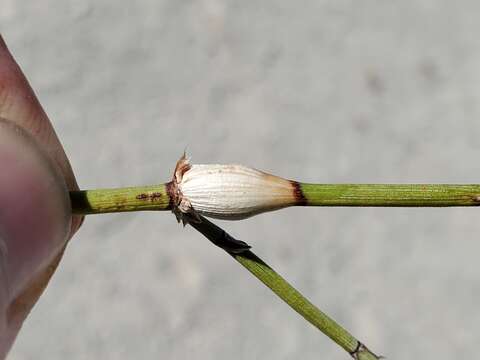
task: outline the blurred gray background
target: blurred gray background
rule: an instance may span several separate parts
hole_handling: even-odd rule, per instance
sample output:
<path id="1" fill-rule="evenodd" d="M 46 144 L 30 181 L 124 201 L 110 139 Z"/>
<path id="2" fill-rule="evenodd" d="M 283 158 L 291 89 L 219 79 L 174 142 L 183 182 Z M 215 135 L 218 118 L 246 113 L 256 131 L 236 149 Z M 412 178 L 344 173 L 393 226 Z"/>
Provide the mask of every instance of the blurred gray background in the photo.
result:
<path id="1" fill-rule="evenodd" d="M 478 183 L 480 179 L 480 42 L 479 1 L 472 1 L 263 1 L 185 1 L 1 0 L 0 19 L 2 34 L 27 75 L 57 130 L 83 189 L 158 183 L 170 179 L 174 164 L 186 147 L 195 163 L 242 163 L 289 178 L 314 182 L 427 182 Z M 348 355 L 297 315 L 236 263 L 192 230 L 178 225 L 170 212 L 90 216 L 72 242 L 50 286 L 24 326 L 9 359 L 39 359 L 348 359 Z M 375 350 L 391 359 L 469 359 L 477 356 L 480 339 L 479 214 L 475 209 L 420 209 L 292 208 L 240 222 L 220 222 L 230 233 L 252 244 L 255 251 L 323 309 Z"/>

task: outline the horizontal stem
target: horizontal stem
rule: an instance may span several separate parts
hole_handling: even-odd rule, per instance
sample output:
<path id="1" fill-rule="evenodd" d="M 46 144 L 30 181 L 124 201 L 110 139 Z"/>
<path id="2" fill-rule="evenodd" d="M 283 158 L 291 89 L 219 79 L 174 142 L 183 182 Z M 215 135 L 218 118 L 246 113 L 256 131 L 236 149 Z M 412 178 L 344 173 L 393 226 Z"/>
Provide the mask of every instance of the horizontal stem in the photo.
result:
<path id="1" fill-rule="evenodd" d="M 170 197 L 167 191 L 167 184 L 160 184 L 151 186 L 122 188 L 75 191 L 70 192 L 70 196 L 72 207 L 72 213 L 77 214 L 93 214 L 119 212 L 150 210 L 171 210 Z"/>
<path id="2" fill-rule="evenodd" d="M 318 184 L 298 183 L 300 194 L 297 198 L 297 206 L 350 206 L 407 207 L 436 207 L 459 206 L 480 206 L 480 184 L 465 185 L 453 184 Z M 153 210 L 171 210 L 171 200 L 167 188 L 168 184 L 124 188 L 75 191 L 70 192 L 73 214 L 93 214 L 119 212 Z"/>
<path id="3" fill-rule="evenodd" d="M 435 207 L 458 206 L 480 206 L 480 185 L 476 184 L 468 185 L 444 184 L 314 184 L 300 183 L 299 185 L 304 199 L 298 205 L 317 206 L 372 206 L 395 207 Z"/>

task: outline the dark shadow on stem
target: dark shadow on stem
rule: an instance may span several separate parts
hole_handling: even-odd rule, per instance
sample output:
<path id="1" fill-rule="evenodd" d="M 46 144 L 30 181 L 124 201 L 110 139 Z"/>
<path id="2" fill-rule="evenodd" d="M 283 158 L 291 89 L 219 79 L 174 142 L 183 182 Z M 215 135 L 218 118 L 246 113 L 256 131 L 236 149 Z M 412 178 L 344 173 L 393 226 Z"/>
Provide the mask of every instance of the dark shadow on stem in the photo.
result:
<path id="1" fill-rule="evenodd" d="M 243 256 L 248 257 L 253 256 L 253 258 L 258 258 L 248 250 L 252 247 L 251 246 L 240 240 L 234 238 L 222 229 L 202 216 L 197 215 L 198 219 L 191 219 L 187 217 L 189 224 L 208 239 L 215 245 L 221 248 L 231 255 L 234 256 L 240 254 Z"/>

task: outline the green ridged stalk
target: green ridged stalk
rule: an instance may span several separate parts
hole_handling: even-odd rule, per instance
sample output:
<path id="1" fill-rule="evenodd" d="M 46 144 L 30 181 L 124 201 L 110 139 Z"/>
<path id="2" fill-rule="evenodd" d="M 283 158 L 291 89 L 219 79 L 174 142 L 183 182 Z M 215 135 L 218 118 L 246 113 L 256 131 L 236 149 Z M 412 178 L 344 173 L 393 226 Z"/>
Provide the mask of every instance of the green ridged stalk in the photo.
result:
<path id="1" fill-rule="evenodd" d="M 347 206 L 368 207 L 372 206 L 381 207 L 441 207 L 464 206 L 480 206 L 480 185 L 476 184 L 465 185 L 455 184 L 317 184 L 299 183 L 300 188 L 303 199 L 298 199 L 297 206 Z M 93 214 L 119 212 L 155 210 L 171 210 L 171 200 L 167 190 L 167 184 L 123 188 L 74 191 L 70 192 L 73 214 Z"/>
<path id="2" fill-rule="evenodd" d="M 251 251 L 247 251 L 244 253 L 230 255 L 269 288 L 279 297 L 301 316 L 336 343 L 355 358 L 363 360 L 376 360 L 380 358 L 373 353 L 361 343 L 350 333 L 326 314 L 313 304 L 268 265 L 259 258 Z"/>
<path id="3" fill-rule="evenodd" d="M 201 233 L 214 244 L 222 248 L 253 275 L 269 288 L 295 311 L 346 351 L 355 359 L 360 360 L 377 360 L 381 358 L 371 351 L 349 332 L 313 304 L 272 268 L 261 259 L 248 249 L 248 245 L 242 242 L 246 247 L 241 251 L 231 251 L 226 244 L 231 244 L 238 245 L 238 241 L 219 227 L 201 216 L 198 221 L 190 222 L 191 226 Z"/>
<path id="4" fill-rule="evenodd" d="M 437 184 L 315 184 L 299 183 L 304 200 L 300 205 L 315 206 L 359 206 L 366 207 L 370 206 L 393 207 L 436 207 L 459 206 L 476 206 L 480 205 L 480 185 L 475 184 L 469 185 Z"/>
<path id="5" fill-rule="evenodd" d="M 175 194 L 176 184 L 172 182 L 153 186 L 76 191 L 70 193 L 73 214 L 90 214 L 150 210 L 174 210 L 178 218 L 190 224 L 217 245 L 221 247 L 297 312 L 348 352 L 353 358 L 361 360 L 374 360 L 379 358 L 347 331 L 315 306 L 264 262 L 249 250 L 247 244 L 236 240 L 196 212 L 194 207 L 182 217 L 177 206 L 172 209 L 172 204 L 179 204 L 179 198 L 172 199 L 170 194 Z M 358 206 L 415 207 L 480 206 L 480 185 L 424 184 L 311 184 L 291 182 L 279 179 L 275 184 L 286 182 L 292 186 L 291 191 L 286 187 L 279 186 L 283 194 L 280 199 L 285 199 L 285 205 L 277 202 L 271 208 L 265 207 L 259 210 L 268 211 L 291 205 L 306 206 Z M 229 214 L 235 219 L 235 197 L 226 197 L 226 205 L 217 201 L 230 192 L 246 191 L 250 187 L 242 185 L 240 189 L 224 188 L 219 182 L 214 194 L 210 194 L 208 189 L 203 191 L 207 194 L 199 199 L 207 204 L 218 206 L 218 211 L 227 209 Z M 278 188 L 270 188 L 266 187 L 264 193 L 255 187 L 255 195 L 262 199 L 271 197 L 278 201 Z M 256 210 L 249 209 L 254 216 Z M 257 186 L 263 182 L 253 182 Z M 207 180 L 205 187 L 211 185 Z M 237 198 L 241 205 L 243 199 Z M 240 205 L 238 211 L 244 211 Z M 219 174 L 225 175 L 217 169 Z"/>
<path id="6" fill-rule="evenodd" d="M 150 210 L 167 210 L 171 209 L 170 202 L 170 197 L 168 193 L 166 184 L 150 186 L 106 189 L 75 191 L 70 192 L 71 205 L 73 214 L 81 214 L 85 215 L 92 214 L 123 212 Z"/>

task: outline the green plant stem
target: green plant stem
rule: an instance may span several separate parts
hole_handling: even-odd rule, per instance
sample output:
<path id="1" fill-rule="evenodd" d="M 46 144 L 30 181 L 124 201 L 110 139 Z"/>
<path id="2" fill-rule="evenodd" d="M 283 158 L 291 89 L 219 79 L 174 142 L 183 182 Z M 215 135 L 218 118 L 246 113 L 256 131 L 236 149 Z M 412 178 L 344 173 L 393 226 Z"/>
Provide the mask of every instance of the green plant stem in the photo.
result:
<path id="1" fill-rule="evenodd" d="M 269 288 L 293 309 L 350 354 L 353 358 L 361 360 L 376 360 L 380 358 L 371 351 L 346 330 L 314 305 L 262 260 L 249 250 L 245 250 L 239 253 L 230 251 L 227 248 L 220 246 L 230 255 Z M 209 221 L 203 217 L 200 217 L 200 222 L 189 222 L 191 226 L 201 233 L 216 245 L 230 241 L 237 241 L 222 229 Z"/>
<path id="2" fill-rule="evenodd" d="M 299 205 L 310 206 L 371 206 L 402 207 L 479 206 L 480 204 L 480 185 L 425 184 L 315 184 L 297 183 L 299 191 L 295 193 Z M 221 247 L 297 312 L 348 352 L 357 360 L 374 360 L 379 358 L 347 331 L 315 306 L 264 262 L 248 249 L 248 245 L 237 241 L 217 226 L 200 216 L 201 222 L 190 221 L 190 224 L 213 242 Z M 76 214 L 93 214 L 115 212 L 150 210 L 170 210 L 174 201 L 170 197 L 167 183 L 153 186 L 77 191 L 70 192 L 72 212 Z"/>
<path id="3" fill-rule="evenodd" d="M 166 184 L 149 186 L 109 189 L 105 189 L 74 191 L 70 192 L 72 211 L 75 214 L 93 214 L 119 212 L 150 210 L 167 210 L 171 209 L 170 198 L 168 194 Z"/>
<path id="4" fill-rule="evenodd" d="M 304 200 L 298 205 L 317 206 L 372 206 L 395 207 L 435 207 L 458 206 L 480 206 L 480 185 L 476 184 L 468 185 L 442 184 L 315 184 L 299 183 Z"/>
<path id="5" fill-rule="evenodd" d="M 356 206 L 363 207 L 372 206 L 395 207 L 436 207 L 459 206 L 480 206 L 480 185 L 476 184 L 468 185 L 446 184 L 315 184 L 299 183 L 302 198 L 298 200 L 297 206 Z M 167 190 L 167 184 L 123 188 L 74 191 L 70 192 L 73 214 L 93 214 L 132 211 L 155 210 L 171 210 L 171 200 Z"/>

